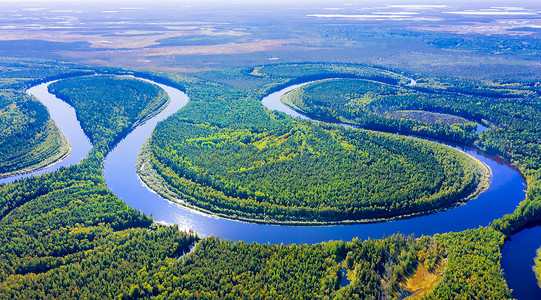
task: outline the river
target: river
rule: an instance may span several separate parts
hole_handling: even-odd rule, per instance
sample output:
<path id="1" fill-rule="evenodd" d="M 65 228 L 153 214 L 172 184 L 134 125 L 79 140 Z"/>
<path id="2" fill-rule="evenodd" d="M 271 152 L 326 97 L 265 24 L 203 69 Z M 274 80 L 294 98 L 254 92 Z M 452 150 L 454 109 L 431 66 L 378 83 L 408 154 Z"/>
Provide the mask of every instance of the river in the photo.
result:
<path id="1" fill-rule="evenodd" d="M 86 157 L 91 150 L 92 146 L 88 138 L 83 131 L 76 117 L 75 111 L 73 107 L 49 93 L 47 88 L 49 84 L 54 83 L 52 82 L 43 83 L 30 88 L 26 92 L 40 100 L 47 108 L 51 117 L 59 128 L 64 134 L 68 140 L 71 146 L 70 152 L 68 156 L 62 160 L 45 168 L 25 174 L 0 179 L 0 183 L 8 183 L 18 179 L 25 178 L 33 175 L 37 175 L 51 172 L 65 166 L 76 164 Z"/>
<path id="2" fill-rule="evenodd" d="M 460 231 L 487 225 L 493 220 L 514 211 L 519 202 L 525 198 L 525 183 L 518 172 L 504 162 L 471 149 L 458 148 L 480 160 L 492 169 L 492 176 L 489 188 L 475 199 L 455 208 L 429 215 L 389 222 L 351 225 L 315 226 L 289 226 L 257 224 L 230 220 L 195 211 L 164 199 L 146 187 L 137 175 L 135 167 L 138 155 L 142 145 L 157 124 L 187 104 L 188 98 L 185 94 L 171 87 L 159 84 L 169 94 L 171 101 L 167 108 L 150 120 L 136 128 L 107 155 L 104 165 L 104 175 L 107 186 L 129 205 L 153 217 L 156 221 L 168 224 L 178 224 L 181 229 L 194 230 L 201 236 L 215 235 L 225 239 L 264 243 L 306 243 L 310 244 L 331 240 L 350 240 L 356 237 L 361 239 L 380 238 L 396 233 L 422 235 L 430 235 L 452 231 Z M 47 106 L 52 117 L 68 138 L 72 147 L 70 157 L 61 162 L 38 173 L 48 172 L 63 166 L 79 162 L 90 151 L 90 144 L 85 136 L 81 139 L 80 135 L 82 131 L 72 108 L 47 92 L 47 82 L 28 90 Z M 301 85 L 294 85 L 265 97 L 262 102 L 268 109 L 276 109 L 292 116 L 306 118 L 281 103 L 278 97 Z M 520 278 L 515 286 L 508 278 L 533 277 L 533 274 L 515 273 L 504 267 L 510 288 L 515 290 L 514 296 L 522 286 Z M 513 244 L 516 236 L 504 246 L 502 265 L 511 252 L 516 252 Z M 521 257 L 523 261 L 514 260 L 513 264 L 532 264 L 532 256 L 519 253 L 515 257 Z M 520 295 L 520 299 L 538 299 L 540 294 L 533 298 Z M 62 119 L 71 119 L 64 125 Z M 72 136 L 70 131 L 80 131 Z M 6 183 L 14 179 L 6 177 Z"/>
<path id="3" fill-rule="evenodd" d="M 322 226 L 286 226 L 257 224 L 235 221 L 201 213 L 171 202 L 148 190 L 136 173 L 135 166 L 139 150 L 145 140 L 151 133 L 156 123 L 173 113 L 187 101 L 187 97 L 178 91 L 160 84 L 171 96 L 171 105 L 155 118 L 136 129 L 105 158 L 104 173 L 107 186 L 131 206 L 151 215 L 157 221 L 169 224 L 177 224 L 184 229 L 192 229 L 204 236 L 214 235 L 227 239 L 266 243 L 315 243 L 335 239 L 349 240 L 355 237 L 364 238 L 379 238 L 399 232 L 404 234 L 429 235 L 451 231 L 458 231 L 487 225 L 494 219 L 513 211 L 520 200 L 524 198 L 524 182 L 519 173 L 500 161 L 496 161 L 471 150 L 461 149 L 486 163 L 492 169 L 493 175 L 489 189 L 467 204 L 439 213 L 403 220 L 369 224 Z M 272 98 L 275 105 L 279 105 L 279 96 L 294 87 L 291 87 L 266 97 L 263 102 L 265 106 Z"/>

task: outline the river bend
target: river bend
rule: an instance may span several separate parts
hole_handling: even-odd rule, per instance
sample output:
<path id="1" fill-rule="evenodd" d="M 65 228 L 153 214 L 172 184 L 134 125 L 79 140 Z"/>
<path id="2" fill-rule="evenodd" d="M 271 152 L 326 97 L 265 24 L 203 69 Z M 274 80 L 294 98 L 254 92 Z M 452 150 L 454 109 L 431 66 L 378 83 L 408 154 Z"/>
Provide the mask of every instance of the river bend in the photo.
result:
<path id="1" fill-rule="evenodd" d="M 154 128 L 155 124 L 175 112 L 188 101 L 186 95 L 172 88 L 161 85 L 171 96 L 170 106 L 156 117 L 136 129 L 118 145 L 105 159 L 104 173 L 107 186 L 129 205 L 152 215 L 155 220 L 168 224 L 179 224 L 180 228 L 194 230 L 202 236 L 214 235 L 226 239 L 266 243 L 314 243 L 335 239 L 349 240 L 355 237 L 364 238 L 379 238 L 399 232 L 404 234 L 429 235 L 451 231 L 460 231 L 487 225 L 493 220 L 513 211 L 518 204 L 524 197 L 524 182 L 519 173 L 504 163 L 467 149 L 461 149 L 487 164 L 492 170 L 493 177 L 489 188 L 476 199 L 456 208 L 434 214 L 396 221 L 368 224 L 321 226 L 290 226 L 257 224 L 231 220 L 199 212 L 171 202 L 148 190 L 137 175 L 135 167 L 139 150 Z M 263 104 L 272 109 L 277 108 L 267 104 L 280 105 L 279 96 L 297 86 L 293 86 L 265 97 Z"/>
<path id="2" fill-rule="evenodd" d="M 68 156 L 62 160 L 44 168 L 24 174 L 0 179 L 0 183 L 7 183 L 34 175 L 42 174 L 54 171 L 62 167 L 77 164 L 87 156 L 91 149 L 92 145 L 82 129 L 76 117 L 75 111 L 73 107 L 48 92 L 48 85 L 57 80 L 37 85 L 28 89 L 26 93 L 35 97 L 46 106 L 51 118 L 69 141 L 71 148 Z"/>
<path id="3" fill-rule="evenodd" d="M 513 211 L 525 195 L 525 183 L 518 172 L 502 161 L 485 155 L 471 149 L 458 148 L 483 162 L 493 171 L 489 188 L 475 199 L 455 208 L 433 214 L 395 221 L 367 224 L 318 226 L 294 226 L 255 224 L 221 218 L 196 211 L 166 200 L 147 188 L 136 173 L 137 157 L 142 146 L 158 122 L 163 120 L 183 107 L 188 101 L 188 97 L 177 89 L 153 82 L 166 91 L 171 99 L 170 104 L 161 112 L 153 118 L 136 128 L 107 155 L 104 165 L 104 175 L 107 186 L 129 205 L 153 217 L 156 221 L 168 224 L 179 224 L 180 229 L 192 229 L 202 236 L 214 235 L 226 239 L 265 243 L 315 243 L 331 240 L 350 240 L 356 237 L 363 239 L 369 238 L 376 239 L 396 233 L 422 235 L 430 235 L 452 231 L 461 231 L 487 225 L 493 220 Z M 31 88 L 27 92 L 35 96 L 47 106 L 52 118 L 68 138 L 71 145 L 71 152 L 69 157 L 51 167 L 25 175 L 46 173 L 67 165 L 77 163 L 88 154 L 91 146 L 76 119 L 74 109 L 47 92 L 49 82 Z M 289 87 L 265 97 L 262 102 L 269 109 L 276 109 L 294 117 L 307 118 L 279 102 L 280 96 L 301 85 Z M 517 290 L 521 288 L 509 282 L 509 277 L 526 276 L 525 274 L 510 274 L 508 269 L 504 267 L 510 288 Z M 509 253 L 514 249 L 508 242 L 504 248 L 504 262 Z M 14 177 L 4 178 L 4 182 L 14 181 Z M 532 263 L 532 258 L 528 252 L 527 259 Z"/>

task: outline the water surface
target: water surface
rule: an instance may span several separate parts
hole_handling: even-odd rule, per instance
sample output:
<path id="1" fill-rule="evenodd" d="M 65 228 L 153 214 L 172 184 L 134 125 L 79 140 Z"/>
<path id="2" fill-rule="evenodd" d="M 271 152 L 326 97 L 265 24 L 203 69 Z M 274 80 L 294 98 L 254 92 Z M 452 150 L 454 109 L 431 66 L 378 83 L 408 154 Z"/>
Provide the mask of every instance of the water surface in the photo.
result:
<path id="1" fill-rule="evenodd" d="M 108 155 L 105 162 L 104 173 L 107 185 L 116 194 L 131 206 L 153 216 L 154 220 L 170 224 L 178 224 L 182 228 L 195 230 L 201 236 L 214 235 L 226 239 L 265 243 L 314 243 L 331 240 L 350 240 L 355 237 L 363 239 L 369 238 L 380 238 L 396 233 L 424 235 L 469 229 L 487 225 L 493 220 L 513 211 L 518 203 L 524 198 L 524 182 L 519 173 L 504 163 L 467 149 L 461 149 L 484 162 L 491 168 L 493 175 L 489 189 L 467 204 L 439 213 L 397 221 L 367 224 L 322 226 L 290 226 L 257 224 L 230 220 L 198 212 L 171 202 L 148 190 L 137 175 L 135 167 L 138 153 L 144 141 L 151 133 L 156 123 L 182 107 L 187 100 L 187 96 L 172 88 L 160 85 L 171 95 L 171 106 L 155 118 L 135 130 Z M 280 95 L 298 86 L 292 86 L 267 96 L 262 103 L 268 107 L 276 108 L 288 114 L 299 116 L 296 112 L 285 109 L 279 100 Z"/>
<path id="2" fill-rule="evenodd" d="M 541 227 L 537 227 L 525 229 L 518 233 L 512 236 L 510 240 L 505 243 L 502 252 L 502 256 L 501 265 L 504 272 L 504 278 L 508 284 L 509 288 L 513 290 L 512 295 L 515 298 L 521 300 L 536 300 L 541 299 L 541 288 L 538 286 L 533 269 L 537 248 L 541 247 Z"/>
<path id="3" fill-rule="evenodd" d="M 513 211 L 525 195 L 525 183 L 518 172 L 501 160 L 477 152 L 471 149 L 460 149 L 486 163 L 492 170 L 490 187 L 476 198 L 461 206 L 439 213 L 402 220 L 370 224 L 319 226 L 288 226 L 255 224 L 230 220 L 198 212 L 164 199 L 147 188 L 136 174 L 136 160 L 143 142 L 150 136 L 156 124 L 182 108 L 188 101 L 188 97 L 183 93 L 173 88 L 159 84 L 169 94 L 171 101 L 168 107 L 155 117 L 135 129 L 107 155 L 104 166 L 104 174 L 107 186 L 128 204 L 152 216 L 155 220 L 169 224 L 178 224 L 183 229 L 192 229 L 202 236 L 214 235 L 226 239 L 265 243 L 315 243 L 331 240 L 350 240 L 355 237 L 362 239 L 371 238 L 380 238 L 396 233 L 424 235 L 469 229 L 487 225 L 493 220 Z M 522 299 L 541 299 L 541 290 L 537 286 L 531 268 L 536 249 L 539 245 L 534 241 L 541 241 L 541 227 L 522 231 L 504 245 L 502 264 L 507 282 L 514 291 L 513 296 Z M 72 148 L 70 156 L 61 162 L 43 170 L 22 176 L 45 173 L 72 164 L 76 164 L 87 155 L 91 146 L 76 119 L 74 109 L 47 92 L 47 82 L 27 90 L 47 106 L 52 118 L 68 138 Z M 279 110 L 294 117 L 307 118 L 284 105 L 279 101 L 281 95 L 303 84 L 288 87 L 267 97 L 261 102 L 268 108 Z M 15 177 L 3 179 L 3 182 L 11 182 Z"/>
<path id="4" fill-rule="evenodd" d="M 66 137 L 70 144 L 70 152 L 68 156 L 62 160 L 43 169 L 20 175 L 0 179 L 0 183 L 8 183 L 18 179 L 25 178 L 34 175 L 44 174 L 58 169 L 61 167 L 77 164 L 87 156 L 92 147 L 91 143 L 83 131 L 76 117 L 75 111 L 73 107 L 48 92 L 48 85 L 56 81 L 53 81 L 37 85 L 27 90 L 27 94 L 34 96 L 47 107 L 49 113 L 51 118 Z"/>

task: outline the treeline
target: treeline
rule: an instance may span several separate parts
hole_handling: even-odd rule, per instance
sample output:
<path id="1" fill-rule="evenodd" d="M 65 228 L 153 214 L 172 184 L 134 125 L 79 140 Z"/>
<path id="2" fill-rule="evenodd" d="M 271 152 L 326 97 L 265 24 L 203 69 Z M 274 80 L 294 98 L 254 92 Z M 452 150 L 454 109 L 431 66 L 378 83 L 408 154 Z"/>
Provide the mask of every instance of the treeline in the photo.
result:
<path id="1" fill-rule="evenodd" d="M 444 36 L 432 33 L 424 34 L 423 35 L 422 39 L 429 44 L 444 49 L 451 49 L 459 51 L 468 51 L 486 54 L 495 54 L 500 55 L 504 54 L 511 55 L 525 55 L 536 56 L 540 55 L 541 43 L 538 38 L 518 39 L 510 35 L 487 36 L 477 34 L 472 36 L 457 34 L 447 34 Z M 533 28 L 526 28 L 525 31 L 531 31 Z M 520 30 L 520 27 L 513 30 Z"/>
<path id="2" fill-rule="evenodd" d="M 538 282 L 538 284 L 541 288 L 541 249 L 540 247 L 537 251 L 536 256 L 534 260 L 534 264 L 533 269 Z"/>
<path id="3" fill-rule="evenodd" d="M 501 233 L 489 227 L 472 230 L 468 230 L 456 233 L 452 232 L 434 236 L 434 239 L 445 248 L 447 255 L 447 265 L 442 279 L 436 286 L 433 291 L 427 298 L 430 299 L 511 299 L 511 294 L 503 277 L 503 273 L 500 266 L 501 256 L 501 248 L 503 247 L 505 236 Z"/>
<path id="4" fill-rule="evenodd" d="M 449 139 L 472 145 L 486 152 L 498 155 L 517 165 L 527 180 L 528 188 L 525 201 L 521 203 L 515 212 L 494 221 L 492 226 L 509 236 L 529 225 L 539 224 L 541 220 L 541 147 L 538 142 L 541 138 L 541 102 L 539 98 L 541 91 L 535 80 L 519 81 L 502 80 L 498 81 L 472 81 L 455 78 L 421 77 L 416 76 L 417 85 L 411 89 L 428 95 L 420 98 L 396 97 L 403 100 L 392 103 L 397 109 L 419 110 L 449 114 L 491 125 L 490 129 L 470 139 L 451 135 Z M 300 76 L 304 68 L 321 71 L 320 76 L 331 73 L 313 65 L 293 64 L 266 65 L 258 69 L 259 76 L 269 76 L 281 83 L 291 81 L 291 74 Z M 406 132 L 415 128 L 415 123 L 405 123 L 403 128 L 398 127 L 398 131 Z M 383 126 L 375 126 L 374 129 L 383 130 L 393 123 L 393 119 L 386 119 Z M 431 135 L 448 138 L 444 132 L 434 131 Z M 272 91 L 275 85 L 266 85 L 267 91 Z"/>
<path id="5" fill-rule="evenodd" d="M 172 86 L 186 92 L 190 98 L 188 104 L 175 115 L 192 123 L 209 123 L 223 127 L 232 125 L 260 130 L 270 129 L 281 125 L 274 122 L 285 117 L 281 114 L 270 113 L 261 106 L 260 100 L 265 96 L 293 84 L 320 79 L 340 77 L 362 78 L 377 81 L 405 85 L 409 84 L 409 79 L 397 73 L 377 68 L 354 64 L 342 63 L 338 64 L 297 63 L 293 64 L 275 64 L 258 67 L 263 72 L 261 76 L 250 75 L 254 69 L 221 69 L 195 74 L 200 77 L 188 77 L 183 75 L 168 73 L 144 73 L 134 72 L 136 75 Z"/>
<path id="6" fill-rule="evenodd" d="M 4 90 L 0 92 L 0 154 L 0 178 L 11 176 L 20 172 L 28 171 L 38 168 L 43 167 L 65 155 L 69 150 L 69 146 L 67 141 L 63 135 L 50 118 L 47 109 L 35 99 L 22 92 L 15 90 Z"/>
<path id="7" fill-rule="evenodd" d="M 271 221 L 329 222 L 386 218 L 427 211 L 449 206 L 473 193 L 487 172 L 472 159 L 459 152 L 434 143 L 400 136 L 361 130 L 346 130 L 339 126 L 326 128 L 315 127 L 309 122 L 301 123 L 285 121 L 277 129 L 258 132 L 254 130 L 189 123 L 174 117 L 157 125 L 151 141 L 151 162 L 158 174 L 175 193 L 189 200 L 190 204 L 208 211 L 266 222 Z"/>
<path id="8" fill-rule="evenodd" d="M 134 125 L 145 120 L 158 112 L 160 108 L 166 104 L 169 99 L 165 91 L 153 84 L 131 78 L 101 75 L 103 76 L 75 77 L 61 80 L 49 85 L 49 91 L 75 108 L 79 120 L 83 129 L 93 144 L 100 148 L 109 149 L 128 133 Z"/>
<path id="9" fill-rule="evenodd" d="M 78 75 L 93 74 L 96 69 L 85 66 L 60 61 L 19 58 L 0 57 L 0 71 L 2 75 L 0 78 L 0 88 L 5 89 L 15 89 L 21 91 L 39 83 L 51 80 L 65 78 Z M 107 71 L 107 68 L 100 68 L 100 71 Z"/>
<path id="10" fill-rule="evenodd" d="M 475 129 L 477 124 L 472 121 L 468 122 L 461 118 L 446 114 L 438 113 L 448 111 L 437 104 L 453 101 L 449 95 L 421 93 L 409 87 L 388 85 L 378 82 L 356 79 L 346 79 L 340 78 L 317 81 L 298 88 L 282 96 L 281 101 L 318 119 L 333 122 L 348 122 L 369 129 L 381 131 L 398 132 L 449 140 L 464 144 L 471 144 L 475 139 Z M 413 111 L 420 112 L 416 114 L 408 113 Z M 466 113 L 461 113 L 457 116 L 462 116 Z"/>
<path id="11" fill-rule="evenodd" d="M 0 298 L 7 299 L 78 298 L 112 298 L 123 293 L 127 295 L 132 287 L 131 282 L 143 268 L 160 269 L 168 258 L 175 260 L 186 251 L 197 238 L 194 234 L 179 231 L 177 227 L 164 227 L 152 225 L 152 219 L 138 211 L 129 207 L 106 188 L 101 172 L 103 156 L 93 151 L 89 158 L 79 164 L 51 173 L 18 181 L 0 188 Z"/>

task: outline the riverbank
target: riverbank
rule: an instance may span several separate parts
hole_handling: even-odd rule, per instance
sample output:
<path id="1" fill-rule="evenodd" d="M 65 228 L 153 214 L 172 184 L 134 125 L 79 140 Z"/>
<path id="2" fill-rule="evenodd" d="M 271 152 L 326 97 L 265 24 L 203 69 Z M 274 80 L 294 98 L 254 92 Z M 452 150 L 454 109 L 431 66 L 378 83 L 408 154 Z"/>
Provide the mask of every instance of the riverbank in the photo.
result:
<path id="1" fill-rule="evenodd" d="M 142 181 L 149 190 L 156 193 L 166 199 L 194 210 L 207 214 L 231 220 L 260 224 L 294 226 L 318 226 L 341 225 L 366 224 L 384 222 L 388 222 L 418 217 L 420 216 L 433 214 L 441 212 L 463 205 L 468 201 L 476 198 L 479 194 L 488 189 L 491 176 L 491 172 L 489 167 L 473 157 L 465 153 L 468 157 L 477 162 L 478 169 L 483 171 L 478 181 L 475 185 L 476 187 L 472 193 L 452 205 L 438 208 L 432 210 L 406 214 L 389 218 L 380 218 L 351 220 L 329 221 L 284 221 L 269 219 L 259 219 L 240 217 L 207 210 L 191 204 L 181 198 L 174 192 L 172 187 L 168 185 L 152 167 L 150 160 L 149 138 L 145 142 L 138 157 L 136 169 L 139 176 Z"/>
<path id="2" fill-rule="evenodd" d="M 385 237 L 400 232 L 406 235 L 413 234 L 417 236 L 453 231 L 457 232 L 470 228 L 488 225 L 491 221 L 513 211 L 520 200 L 524 199 L 524 182 L 518 172 L 493 157 L 467 150 L 468 153 L 489 165 L 490 169 L 494 172 L 493 181 L 487 192 L 481 194 L 477 200 L 451 210 L 436 214 L 394 222 L 385 222 L 366 225 L 306 227 L 284 226 L 271 226 L 231 221 L 226 219 L 214 217 L 187 209 L 183 206 L 174 204 L 160 197 L 142 186 L 134 168 L 135 161 L 141 145 L 134 140 L 146 141 L 156 123 L 166 118 L 168 114 L 161 115 L 155 119 L 149 120 L 149 124 L 144 124 L 136 129 L 113 151 L 118 153 L 109 153 L 104 164 L 104 175 L 108 187 L 130 206 L 141 210 L 148 215 L 152 215 L 154 219 L 167 224 L 179 224 L 182 229 L 194 229 L 203 236 L 215 235 L 225 239 L 264 243 L 285 244 L 294 243 L 298 244 L 305 243 L 313 244 L 332 239 L 350 240 L 355 237 L 361 239 Z M 181 108 L 176 99 L 170 111 L 174 112 Z M 133 164 L 128 158 L 133 152 L 134 156 Z M 74 128 L 79 125 L 75 120 L 70 126 Z M 65 110 L 60 110 L 65 115 Z M 118 178 L 118 184 L 114 179 Z"/>
<path id="3" fill-rule="evenodd" d="M 310 220 L 276 220 L 264 215 L 259 218 L 251 218 L 237 215 L 233 212 L 230 214 L 205 209 L 190 203 L 186 196 L 181 193 L 175 192 L 175 188 L 167 184 L 159 174 L 152 167 L 150 160 L 149 146 L 150 138 L 147 138 L 137 159 L 137 164 L 136 171 L 141 179 L 150 190 L 167 199 L 191 209 L 207 214 L 233 220 L 261 224 L 292 226 L 314 226 L 337 225 L 363 224 L 393 221 L 412 218 L 436 213 L 451 209 L 461 205 L 470 200 L 475 198 L 484 191 L 488 189 L 491 177 L 491 172 L 490 167 L 474 157 L 459 149 L 444 145 L 441 147 L 448 147 L 458 155 L 467 157 L 470 161 L 471 165 L 475 170 L 476 177 L 475 182 L 465 187 L 466 194 L 462 196 L 451 204 L 444 205 L 438 208 L 399 215 L 386 218 L 348 219 L 330 221 Z"/>
<path id="4" fill-rule="evenodd" d="M 23 175 L 45 169 L 58 163 L 62 161 L 70 155 L 71 150 L 71 146 L 69 141 L 62 131 L 58 127 L 58 135 L 59 145 L 58 149 L 55 154 L 52 155 L 34 165 L 26 167 L 26 168 L 11 172 L 0 174 L 0 179 L 8 178 L 15 176 Z"/>

